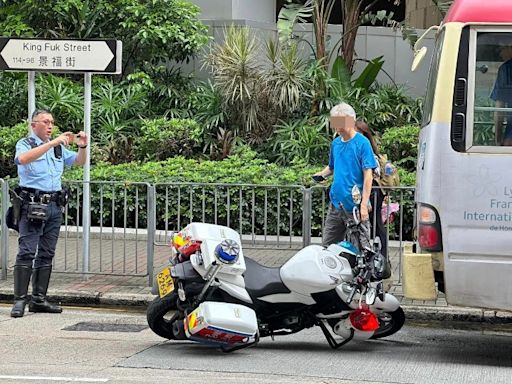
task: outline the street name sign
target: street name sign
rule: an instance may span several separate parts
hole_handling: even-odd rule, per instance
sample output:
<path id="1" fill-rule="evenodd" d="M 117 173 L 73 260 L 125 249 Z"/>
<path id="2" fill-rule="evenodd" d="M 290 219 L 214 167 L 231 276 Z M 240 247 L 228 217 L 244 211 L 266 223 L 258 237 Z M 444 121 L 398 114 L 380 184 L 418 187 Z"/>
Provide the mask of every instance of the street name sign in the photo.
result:
<path id="1" fill-rule="evenodd" d="M 72 40 L 64 39 L 60 40 L 48 39 L 16 38 L 0 37 L 0 70 L 50 72 L 79 73 L 88 72 L 110 74 L 121 74 L 122 44 L 120 40 Z"/>

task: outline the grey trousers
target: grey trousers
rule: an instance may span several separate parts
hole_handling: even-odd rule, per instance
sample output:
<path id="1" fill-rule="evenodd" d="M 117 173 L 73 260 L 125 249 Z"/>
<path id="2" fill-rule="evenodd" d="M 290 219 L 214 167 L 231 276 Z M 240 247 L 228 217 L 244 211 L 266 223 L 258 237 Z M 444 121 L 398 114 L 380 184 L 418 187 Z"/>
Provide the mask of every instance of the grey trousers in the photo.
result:
<path id="1" fill-rule="evenodd" d="M 332 244 L 345 240 L 347 229 L 343 220 L 343 213 L 339 210 L 335 209 L 333 205 L 330 203 L 323 229 L 323 237 L 322 244 L 325 248 Z M 359 231 L 359 236 L 357 232 L 352 234 L 354 238 L 349 239 L 357 248 L 362 249 L 366 247 L 370 247 L 370 221 L 360 222 L 358 227 Z"/>
<path id="2" fill-rule="evenodd" d="M 343 219 L 343 216 L 341 211 L 334 208 L 333 204 L 329 204 L 328 212 L 325 219 L 325 223 L 323 229 L 322 244 L 325 248 L 332 244 L 337 243 L 344 240 L 346 229 Z"/>

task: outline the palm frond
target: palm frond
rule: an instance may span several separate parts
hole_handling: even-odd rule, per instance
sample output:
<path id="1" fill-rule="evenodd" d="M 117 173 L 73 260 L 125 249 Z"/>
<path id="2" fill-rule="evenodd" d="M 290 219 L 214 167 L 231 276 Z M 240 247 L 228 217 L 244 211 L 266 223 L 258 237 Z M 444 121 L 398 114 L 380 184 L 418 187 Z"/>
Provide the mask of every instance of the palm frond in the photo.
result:
<path id="1" fill-rule="evenodd" d="M 283 6 L 279 13 L 278 17 L 277 26 L 280 42 L 284 43 L 292 39 L 294 26 L 298 22 L 305 22 L 308 18 L 312 17 L 314 8 L 313 4 L 313 0 L 308 0 L 303 4 L 294 3 L 288 0 L 288 3 Z"/>

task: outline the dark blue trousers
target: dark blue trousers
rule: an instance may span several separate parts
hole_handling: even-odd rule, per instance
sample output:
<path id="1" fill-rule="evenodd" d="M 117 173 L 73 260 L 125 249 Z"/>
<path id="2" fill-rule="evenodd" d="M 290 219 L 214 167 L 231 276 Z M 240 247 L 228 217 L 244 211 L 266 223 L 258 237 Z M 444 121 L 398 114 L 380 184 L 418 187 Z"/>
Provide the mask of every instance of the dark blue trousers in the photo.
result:
<path id="1" fill-rule="evenodd" d="M 21 266 L 28 266 L 36 268 L 51 266 L 55 251 L 62 221 L 62 208 L 54 202 L 51 202 L 48 207 L 49 211 L 49 217 L 47 221 L 32 221 L 27 218 L 27 214 L 28 204 L 23 204 L 21 212 L 21 217 L 19 223 L 19 240 L 18 238 L 19 249 L 16 260 L 16 265 Z"/>

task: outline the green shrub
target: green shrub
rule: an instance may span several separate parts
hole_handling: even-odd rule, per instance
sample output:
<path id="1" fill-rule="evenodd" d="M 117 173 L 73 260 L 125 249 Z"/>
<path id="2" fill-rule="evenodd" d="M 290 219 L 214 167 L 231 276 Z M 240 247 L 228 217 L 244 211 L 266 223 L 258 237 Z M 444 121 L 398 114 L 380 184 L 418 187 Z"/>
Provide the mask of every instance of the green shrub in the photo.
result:
<path id="1" fill-rule="evenodd" d="M 333 137 L 327 134 L 325 126 L 326 122 L 321 118 L 305 118 L 282 123 L 277 125 L 271 140 L 273 144 L 271 153 L 268 155 L 270 159 L 281 165 L 288 165 L 294 158 L 299 158 L 307 163 L 318 164 L 327 164 L 329 155 L 330 143 Z"/>
<path id="2" fill-rule="evenodd" d="M 381 137 L 381 149 L 393 162 L 397 167 L 399 173 L 401 186 L 415 186 L 416 178 L 416 168 L 418 148 L 419 127 L 414 125 L 404 125 L 406 126 L 388 128 Z M 404 220 L 402 230 L 405 239 L 412 239 L 414 221 L 413 221 L 415 209 L 414 194 L 412 190 L 402 191 L 403 202 L 401 208 Z M 394 194 L 395 201 L 401 197 L 399 192 Z M 397 222 L 394 225 L 394 232 L 398 233 Z"/>
<path id="3" fill-rule="evenodd" d="M 394 164 L 410 172 L 414 172 L 416 168 L 416 164 L 418 151 L 419 127 L 414 125 L 406 125 L 404 126 L 388 128 L 383 134 L 381 138 L 380 148 L 382 152 L 387 154 L 388 158 L 392 160 Z"/>
<path id="4" fill-rule="evenodd" d="M 172 119 L 161 118 L 150 120 L 143 120 L 139 136 L 136 141 L 136 149 L 137 159 L 143 161 L 157 161 L 164 160 L 170 157 L 181 155 L 186 157 L 190 157 L 200 150 L 201 136 L 201 130 L 199 124 L 195 121 L 191 119 Z"/>
<path id="5" fill-rule="evenodd" d="M 414 171 L 410 172 L 402 168 L 398 167 L 397 168 L 399 174 L 401 186 L 414 187 L 416 182 L 416 172 Z"/>
<path id="6" fill-rule="evenodd" d="M 145 206 L 146 196 L 139 190 L 137 207 L 134 182 L 156 184 L 157 226 L 160 229 L 166 228 L 166 222 L 176 227 L 179 214 L 197 220 L 211 222 L 228 223 L 228 216 L 232 215 L 229 224 L 235 228 L 241 228 L 245 231 L 254 229 L 255 233 L 264 233 L 263 220 L 259 220 L 266 210 L 268 215 L 269 227 L 265 229 L 270 233 L 276 233 L 278 225 L 282 234 L 287 234 L 291 215 L 295 233 L 301 233 L 302 209 L 302 183 L 309 183 L 310 176 L 319 169 L 310 167 L 302 163 L 295 163 L 286 168 L 255 158 L 255 152 L 248 151 L 239 155 L 232 156 L 222 161 L 201 161 L 176 157 L 160 162 L 148 162 L 141 164 L 123 164 L 115 166 L 101 164 L 91 168 L 91 180 L 98 181 L 119 182 L 113 190 L 100 193 L 97 183 L 91 186 L 92 225 L 98 225 L 101 216 L 104 225 L 111 225 L 111 210 L 99 211 L 101 198 L 105 207 L 114 206 L 114 223 L 124 223 L 124 209 L 122 196 L 126 193 L 128 201 L 126 211 L 133 212 L 138 209 L 139 225 L 145 225 L 147 210 Z M 254 190 L 250 187 L 242 187 L 242 192 L 238 189 L 239 184 L 277 185 L 286 186 L 295 185 L 295 187 L 283 187 L 287 192 L 279 195 L 275 188 L 261 188 Z M 82 168 L 73 168 L 66 171 L 66 180 L 82 180 Z M 226 187 L 197 186 L 201 183 L 223 183 Z M 72 199 L 69 208 L 73 216 L 76 212 L 76 200 Z M 129 227 L 135 225 L 135 217 L 132 216 L 126 220 Z M 179 203 L 171 204 L 165 209 L 167 199 L 176 202 L 179 195 Z M 253 224 L 252 207 L 254 207 L 258 219 Z M 243 208 L 240 222 L 239 207 Z M 205 206 L 205 217 L 201 216 Z M 186 183 L 196 183 L 194 187 Z M 184 225 L 183 219 L 180 224 Z"/>
<path id="7" fill-rule="evenodd" d="M 20 123 L 12 127 L 0 127 L 0 178 L 11 177 L 16 177 L 16 166 L 14 162 L 15 150 L 16 142 L 27 135 L 28 126 L 27 123 Z"/>
<path id="8" fill-rule="evenodd" d="M 45 74 L 38 74 L 36 77 L 36 103 L 37 108 L 51 111 L 57 124 L 65 131 L 69 130 L 76 132 L 83 129 L 83 87 L 81 84 L 61 75 L 59 76 L 47 73 Z"/>
<path id="9" fill-rule="evenodd" d="M 2 123 L 6 126 L 12 126 L 27 118 L 27 75 L 23 73 L 0 72 L 0 116 L 2 116 Z"/>
<path id="10" fill-rule="evenodd" d="M 156 191 L 156 223 L 158 229 L 183 227 L 191 221 L 201 221 L 228 225 L 245 233 L 263 234 L 302 235 L 303 190 L 312 186 L 311 175 L 321 169 L 297 160 L 285 167 L 256 158 L 253 151 L 247 150 L 220 161 L 186 159 L 180 156 L 157 162 L 123 164 L 114 166 L 103 164 L 91 167 L 91 180 L 106 183 L 101 191 L 99 184 L 93 183 L 91 189 L 92 224 L 105 226 L 122 225 L 143 227 L 147 224 L 146 183 L 154 184 Z M 312 188 L 312 236 L 319 236 L 328 202 L 327 185 L 317 185 Z M 403 196 L 408 200 L 402 204 L 405 221 L 403 229 L 405 235 L 410 237 L 414 207 L 412 191 L 404 191 Z M 66 171 L 66 179 L 80 181 L 82 177 L 82 168 L 73 168 Z M 414 175 L 399 168 L 402 183 L 413 183 Z M 72 217 L 76 216 L 77 201 L 75 197 L 70 203 L 69 208 Z M 401 195 L 400 191 L 392 193 L 392 200 L 397 201 Z M 390 231 L 392 238 L 396 238 L 397 227 Z M 248 184 L 260 186 L 254 188 Z M 124 196 L 128 201 L 124 205 Z"/>

